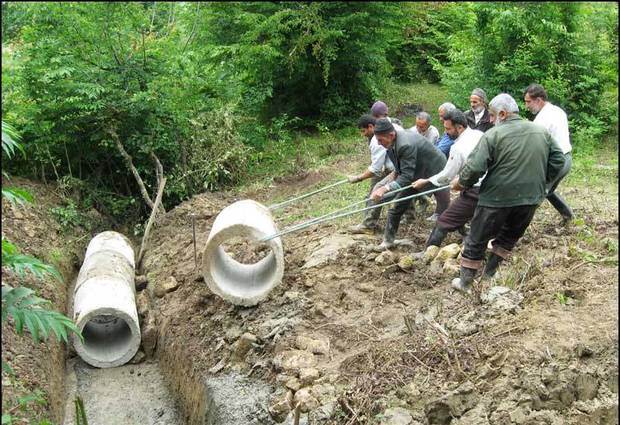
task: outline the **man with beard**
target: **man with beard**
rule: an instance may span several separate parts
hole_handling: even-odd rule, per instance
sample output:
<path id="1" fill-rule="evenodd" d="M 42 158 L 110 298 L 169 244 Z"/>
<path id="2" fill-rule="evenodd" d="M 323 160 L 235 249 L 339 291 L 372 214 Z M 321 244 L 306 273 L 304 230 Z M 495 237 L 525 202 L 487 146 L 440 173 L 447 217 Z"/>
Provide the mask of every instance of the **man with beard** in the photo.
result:
<path id="1" fill-rule="evenodd" d="M 452 183 L 452 190 L 461 190 L 471 187 L 486 173 L 479 192 L 479 199 L 461 255 L 460 277 L 453 280 L 451 285 L 457 290 L 468 292 L 476 274 L 482 267 L 486 248 L 490 239 L 494 238 L 491 245 L 491 253 L 484 270 L 485 275 L 493 277 L 501 261 L 508 258 L 517 241 L 522 237 L 533 217 L 536 209 L 546 196 L 546 183 L 556 178 L 564 164 L 564 155 L 547 130 L 540 126 L 519 117 L 518 105 L 510 95 L 503 93 L 492 99 L 489 108 L 495 127 L 486 132 L 469 157 L 459 175 Z"/>
<path id="2" fill-rule="evenodd" d="M 555 192 L 557 187 L 562 179 L 569 173 L 572 163 L 572 149 L 569 137 L 569 130 L 567 116 L 563 110 L 547 101 L 547 94 L 544 88 L 538 84 L 530 84 L 526 89 L 524 93 L 524 98 L 526 107 L 530 112 L 536 116 L 533 122 L 542 126 L 547 129 L 564 154 L 565 160 L 564 166 L 554 180 L 550 181 L 547 187 L 547 199 L 560 214 L 565 224 L 571 221 L 574 217 L 572 210 L 561 196 Z"/>
<path id="3" fill-rule="evenodd" d="M 429 183 L 436 187 L 449 184 L 462 169 L 467 159 L 479 142 L 484 133 L 480 131 L 469 128 L 464 113 L 455 108 L 444 113 L 444 129 L 455 140 L 450 152 L 450 156 L 442 171 L 427 179 L 418 179 L 411 184 L 413 188 L 419 190 L 429 190 Z M 472 218 L 477 204 L 480 182 L 477 182 L 473 187 L 462 191 L 459 197 L 450 203 L 449 207 L 441 214 L 425 245 L 426 248 L 432 245 L 440 246 L 449 232 L 457 230 L 463 231 L 463 227 Z M 415 253 L 414 257 L 421 257 L 425 252 Z"/>
<path id="4" fill-rule="evenodd" d="M 470 105 L 471 109 L 466 113 L 469 127 L 484 132 L 493 127 L 493 125 L 490 121 L 489 117 L 489 113 L 486 107 L 487 100 L 485 91 L 479 88 L 475 88 L 470 95 Z"/>

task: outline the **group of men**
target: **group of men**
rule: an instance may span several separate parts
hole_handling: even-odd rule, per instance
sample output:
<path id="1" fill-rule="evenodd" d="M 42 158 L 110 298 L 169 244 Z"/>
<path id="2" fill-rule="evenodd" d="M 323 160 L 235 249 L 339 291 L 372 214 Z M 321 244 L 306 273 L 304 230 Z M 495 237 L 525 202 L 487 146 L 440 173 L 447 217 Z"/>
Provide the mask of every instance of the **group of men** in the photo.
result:
<path id="1" fill-rule="evenodd" d="M 448 233 L 457 230 L 465 234 L 465 225 L 471 221 L 461 254 L 460 277 L 453 280 L 452 287 L 468 293 L 475 277 L 480 273 L 493 277 L 501 261 L 509 258 L 512 250 L 529 225 L 537 208 L 547 198 L 561 215 L 565 224 L 573 218 L 573 211 L 555 191 L 559 183 L 569 172 L 572 164 L 567 115 L 563 110 L 549 102 L 544 88 L 538 84 L 532 84 L 523 91 L 526 108 L 536 116 L 533 122 L 520 118 L 517 102 L 507 93 L 498 94 L 487 104 L 485 91 L 477 87 L 470 95 L 470 109 L 465 114 L 450 103 L 444 103 L 437 110 L 445 132 L 440 138 L 427 112 L 417 113 L 415 127 L 404 129 L 401 122 L 388 116 L 388 109 L 384 102 L 378 101 L 371 107 L 371 115 L 365 115 L 357 122 L 361 132 L 368 140 L 372 163 L 362 175 L 348 177 L 351 184 L 370 178 L 371 182 L 367 205 L 379 207 L 368 210 L 362 223 L 349 230 L 354 233 L 377 231 L 381 204 L 425 192 L 432 193 L 436 201 L 435 213 L 428 219 L 436 221 L 425 247 L 440 246 Z M 380 249 L 392 249 L 403 214 L 412 204 L 411 198 L 393 204 L 388 211 Z M 450 203 L 450 189 L 461 193 Z M 485 251 L 491 240 L 490 255 L 485 260 Z M 413 255 L 421 256 L 424 251 Z"/>

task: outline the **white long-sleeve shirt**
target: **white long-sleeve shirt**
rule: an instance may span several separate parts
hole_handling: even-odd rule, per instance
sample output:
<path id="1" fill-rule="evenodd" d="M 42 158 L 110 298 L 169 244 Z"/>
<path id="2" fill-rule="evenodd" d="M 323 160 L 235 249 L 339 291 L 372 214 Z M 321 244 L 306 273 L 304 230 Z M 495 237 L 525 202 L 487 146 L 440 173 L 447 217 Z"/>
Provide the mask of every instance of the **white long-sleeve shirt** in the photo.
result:
<path id="1" fill-rule="evenodd" d="M 423 133 L 420 133 L 417 127 L 418 126 L 414 126 L 408 129 L 408 130 L 421 135 L 435 145 L 440 137 L 438 129 L 434 126 L 430 125 L 428 129 Z"/>
<path id="2" fill-rule="evenodd" d="M 480 140 L 484 133 L 467 127 L 455 141 L 451 148 L 449 157 L 442 171 L 433 176 L 428 179 L 434 186 L 442 186 L 450 183 L 454 177 L 456 177 L 463 167 L 468 157 Z M 479 185 L 484 175 L 476 185 Z"/>
<path id="3" fill-rule="evenodd" d="M 384 169 L 390 172 L 394 170 L 394 166 L 391 161 L 387 156 L 387 150 L 382 146 L 378 142 L 376 136 L 373 136 L 369 144 L 371 163 L 368 168 L 369 171 L 376 175 L 380 175 Z M 395 123 L 392 123 L 395 129 L 402 130 L 402 127 Z"/>
<path id="4" fill-rule="evenodd" d="M 571 152 L 572 148 L 570 141 L 568 122 L 566 113 L 559 107 L 548 102 L 547 101 L 536 116 L 533 122 L 542 126 L 547 129 L 564 154 Z"/>

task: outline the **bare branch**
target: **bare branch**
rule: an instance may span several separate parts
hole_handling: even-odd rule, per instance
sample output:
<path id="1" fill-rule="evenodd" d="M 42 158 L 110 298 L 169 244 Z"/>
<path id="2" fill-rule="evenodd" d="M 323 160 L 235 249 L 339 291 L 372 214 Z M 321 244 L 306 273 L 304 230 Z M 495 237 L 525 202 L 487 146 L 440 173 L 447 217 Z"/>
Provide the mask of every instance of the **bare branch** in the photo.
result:
<path id="1" fill-rule="evenodd" d="M 152 226 L 158 211 L 158 207 L 160 206 L 163 194 L 163 192 L 166 182 L 166 178 L 164 177 L 161 182 L 159 186 L 158 191 L 156 198 L 154 207 L 149 218 L 142 241 L 136 264 L 136 268 L 139 268 L 147 245 L 150 232 Z"/>

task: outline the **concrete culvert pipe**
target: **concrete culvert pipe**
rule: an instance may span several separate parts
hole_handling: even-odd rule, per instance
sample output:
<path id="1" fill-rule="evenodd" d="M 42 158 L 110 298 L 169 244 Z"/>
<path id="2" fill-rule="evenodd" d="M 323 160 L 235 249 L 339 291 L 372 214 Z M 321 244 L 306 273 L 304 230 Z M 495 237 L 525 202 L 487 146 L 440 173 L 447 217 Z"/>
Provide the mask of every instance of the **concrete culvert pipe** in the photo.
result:
<path id="1" fill-rule="evenodd" d="M 77 279 L 74 292 L 73 317 L 83 336 L 83 342 L 75 335 L 73 339 L 74 346 L 79 356 L 86 362 L 95 367 L 105 368 L 123 365 L 135 355 L 140 345 L 141 337 L 135 298 L 135 286 L 134 281 L 135 267 L 134 252 L 128 240 L 121 234 L 111 231 L 106 231 L 95 236 L 88 245 L 84 261 Z"/>
<path id="2" fill-rule="evenodd" d="M 244 200 L 233 203 L 222 210 L 216 218 L 210 232 L 203 255 L 202 265 L 204 278 L 211 291 L 233 304 L 247 306 L 255 305 L 266 298 L 271 290 L 281 282 L 284 270 L 284 258 L 281 238 L 275 238 L 266 242 L 264 247 L 268 254 L 253 264 L 245 264 L 234 259 L 222 246 L 233 240 L 244 240 L 254 245 L 259 239 L 273 234 L 277 232 L 272 216 L 268 208 L 252 200 Z"/>

